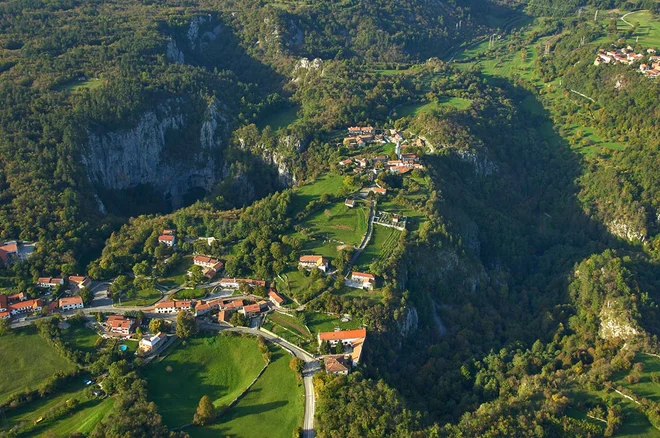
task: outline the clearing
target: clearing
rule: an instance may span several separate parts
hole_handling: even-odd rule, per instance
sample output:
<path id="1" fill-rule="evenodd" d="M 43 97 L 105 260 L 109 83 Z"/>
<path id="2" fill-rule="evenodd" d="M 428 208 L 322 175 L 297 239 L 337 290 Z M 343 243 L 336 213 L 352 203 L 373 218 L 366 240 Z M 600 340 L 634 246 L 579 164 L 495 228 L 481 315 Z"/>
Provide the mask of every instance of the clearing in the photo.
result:
<path id="1" fill-rule="evenodd" d="M 264 366 L 264 361 L 254 338 L 203 333 L 196 337 L 187 340 L 173 350 L 164 360 L 149 367 L 145 372 L 150 398 L 156 403 L 165 423 L 170 427 L 176 427 L 191 423 L 201 396 L 208 395 L 213 399 L 216 407 L 227 405 L 243 390 L 250 384 Z"/>
<path id="2" fill-rule="evenodd" d="M 12 394 L 30 388 L 36 388 L 45 380 L 52 376 L 57 371 L 69 372 L 73 370 L 73 365 L 59 354 L 51 345 L 38 334 L 36 327 L 31 326 L 16 330 L 12 330 L 0 338 L 0 370 L 0 403 Z"/>
<path id="3" fill-rule="evenodd" d="M 294 214 L 300 212 L 306 207 L 308 203 L 326 193 L 330 195 L 337 195 L 344 185 L 343 183 L 344 177 L 341 175 L 333 173 L 328 173 L 318 178 L 314 181 L 306 184 L 294 190 L 294 195 L 292 201 L 292 210 Z"/>
<path id="4" fill-rule="evenodd" d="M 236 405 L 218 419 L 218 423 L 203 429 L 194 429 L 186 430 L 193 438 L 225 436 L 259 438 L 290 438 L 297 427 L 301 426 L 304 408 L 303 385 L 297 381 L 297 377 L 289 367 L 291 356 L 279 348 L 271 348 L 272 354 L 272 361 L 264 373 L 255 384 L 239 401 Z"/>
<path id="5" fill-rule="evenodd" d="M 167 277 L 162 278 L 158 280 L 158 283 L 164 286 L 169 287 L 174 287 L 179 286 L 184 284 L 187 275 L 187 271 L 192 267 L 193 263 L 193 255 L 186 255 L 172 270 Z"/>

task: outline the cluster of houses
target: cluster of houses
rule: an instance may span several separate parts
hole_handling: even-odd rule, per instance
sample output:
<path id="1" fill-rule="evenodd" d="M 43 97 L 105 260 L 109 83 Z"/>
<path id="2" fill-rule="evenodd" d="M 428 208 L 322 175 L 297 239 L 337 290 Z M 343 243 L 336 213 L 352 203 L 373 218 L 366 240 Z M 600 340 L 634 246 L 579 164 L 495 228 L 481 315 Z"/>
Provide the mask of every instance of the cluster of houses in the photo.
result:
<path id="1" fill-rule="evenodd" d="M 41 312 L 44 306 L 43 300 L 39 299 L 28 299 L 26 295 L 23 292 L 10 295 L 0 294 L 0 319 L 9 319 L 16 316 L 38 312 Z"/>
<path id="2" fill-rule="evenodd" d="M 357 127 L 348 127 L 348 134 L 349 136 L 343 139 L 343 144 L 346 146 L 356 146 L 361 147 L 374 142 L 379 141 L 384 142 L 384 139 L 382 135 L 376 135 L 375 129 L 371 126 L 367 126 L 363 127 L 355 126 Z"/>
<path id="3" fill-rule="evenodd" d="M 616 48 L 609 50 L 599 50 L 593 65 L 610 64 L 620 64 L 631 65 L 636 62 L 641 62 L 645 56 L 643 53 L 636 53 L 630 45 L 624 48 Z M 639 71 L 646 76 L 653 78 L 660 76 L 660 56 L 655 56 L 656 50 L 652 48 L 645 50 L 648 57 L 648 63 L 643 63 L 639 65 Z"/>
<path id="4" fill-rule="evenodd" d="M 202 272 L 207 278 L 211 279 L 215 278 L 222 269 L 224 265 L 220 260 L 212 258 L 207 256 L 201 255 L 195 255 L 193 259 L 193 264 L 202 268 Z"/>
<path id="5" fill-rule="evenodd" d="M 65 286 L 65 280 L 61 277 L 39 277 L 36 283 L 36 287 L 51 290 L 61 286 Z M 69 286 L 72 291 L 80 291 L 81 289 L 89 287 L 91 284 L 91 279 L 86 276 L 73 275 L 68 277 L 68 282 Z"/>
<path id="6" fill-rule="evenodd" d="M 317 335 L 319 346 L 327 342 L 330 347 L 335 347 L 340 344 L 343 346 L 343 354 L 338 354 L 326 355 L 323 357 L 325 369 L 328 374 L 338 374 L 347 375 L 350 371 L 351 367 L 357 366 L 360 360 L 367 332 L 364 328 L 352 330 L 336 330 L 332 332 L 322 332 Z"/>

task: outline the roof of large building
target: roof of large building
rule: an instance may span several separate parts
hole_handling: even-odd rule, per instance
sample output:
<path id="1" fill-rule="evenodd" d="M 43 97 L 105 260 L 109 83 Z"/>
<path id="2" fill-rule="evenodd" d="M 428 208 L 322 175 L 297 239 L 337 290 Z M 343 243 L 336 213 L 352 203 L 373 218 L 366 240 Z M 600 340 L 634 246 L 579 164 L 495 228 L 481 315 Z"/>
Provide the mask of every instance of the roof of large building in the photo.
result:
<path id="1" fill-rule="evenodd" d="M 63 284 L 63 280 L 62 278 L 44 277 L 40 277 L 37 281 L 38 284 Z"/>
<path id="2" fill-rule="evenodd" d="M 75 296 L 73 297 L 65 297 L 60 299 L 59 301 L 59 305 L 60 307 L 73 305 L 82 305 L 83 301 L 81 297 L 79 296 Z"/>
<path id="3" fill-rule="evenodd" d="M 69 276 L 68 278 L 69 282 L 79 285 L 91 280 L 86 276 Z"/>
<path id="4" fill-rule="evenodd" d="M 250 304 L 243 307 L 245 308 L 243 308 L 246 313 L 259 313 L 261 310 L 261 306 L 257 303 L 253 303 L 255 304 Z"/>
<path id="5" fill-rule="evenodd" d="M 155 308 L 190 308 L 192 303 L 190 300 L 174 300 L 170 301 L 164 301 L 160 302 L 155 305 Z"/>
<path id="6" fill-rule="evenodd" d="M 348 330 L 344 331 L 324 332 L 319 333 L 319 337 L 321 341 L 340 340 L 351 339 L 366 338 L 366 329 L 362 328 L 363 329 Z"/>
<path id="7" fill-rule="evenodd" d="M 328 355 L 323 357 L 325 368 L 327 373 L 335 373 L 344 372 L 349 370 L 347 362 L 343 355 Z"/>
<path id="8" fill-rule="evenodd" d="M 158 239 L 160 241 L 173 241 L 175 238 L 175 236 L 173 235 L 160 235 Z"/>
<path id="9" fill-rule="evenodd" d="M 122 328 L 130 329 L 133 324 L 134 324 L 134 320 L 120 315 L 110 315 L 107 320 L 107 325 L 113 328 Z"/>
<path id="10" fill-rule="evenodd" d="M 28 308 L 32 308 L 43 307 L 43 301 L 40 299 L 31 299 L 33 300 L 22 301 L 12 304 L 8 306 L 9 310 L 16 310 Z"/>
<path id="11" fill-rule="evenodd" d="M 352 272 L 352 277 L 362 278 L 364 279 L 375 280 L 375 276 L 373 274 L 358 272 Z"/>
<path id="12" fill-rule="evenodd" d="M 278 293 L 278 292 L 273 289 L 270 289 L 268 293 L 268 296 L 273 299 L 273 300 L 279 304 L 282 304 L 284 301 L 285 303 L 285 298 Z"/>

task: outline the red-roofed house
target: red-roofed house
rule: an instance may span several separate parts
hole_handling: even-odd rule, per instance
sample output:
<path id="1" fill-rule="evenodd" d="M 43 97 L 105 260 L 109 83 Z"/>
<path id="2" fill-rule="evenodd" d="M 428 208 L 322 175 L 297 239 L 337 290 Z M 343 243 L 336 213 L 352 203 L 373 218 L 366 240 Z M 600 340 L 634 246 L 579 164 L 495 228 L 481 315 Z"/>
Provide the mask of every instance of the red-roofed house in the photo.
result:
<path id="1" fill-rule="evenodd" d="M 14 259 L 19 257 L 18 250 L 18 244 L 15 240 L 10 242 L 6 242 L 0 246 L 0 260 L 5 264 L 11 263 Z"/>
<path id="2" fill-rule="evenodd" d="M 84 308 L 84 304 L 82 299 L 79 295 L 74 297 L 67 297 L 59 299 L 59 306 L 62 311 L 68 311 L 73 310 L 80 309 Z"/>
<path id="3" fill-rule="evenodd" d="M 209 313 L 214 310 L 217 310 L 219 307 L 219 300 L 215 300 L 213 301 L 198 303 L 195 307 L 195 316 L 201 316 Z"/>
<path id="4" fill-rule="evenodd" d="M 277 307 L 279 308 L 283 304 L 286 302 L 285 298 L 278 293 L 278 292 L 273 289 L 270 289 L 268 293 L 268 297 L 271 302 Z"/>
<path id="5" fill-rule="evenodd" d="M 134 329 L 137 325 L 137 321 L 133 319 L 118 315 L 110 315 L 106 321 L 106 325 L 110 332 L 119 334 L 124 335 L 129 335 Z"/>
<path id="6" fill-rule="evenodd" d="M 77 289 L 80 290 L 80 289 L 89 287 L 91 284 L 91 280 L 89 277 L 85 276 L 79 276 L 75 275 L 77 276 L 69 276 L 68 279 L 69 283 Z"/>
<path id="7" fill-rule="evenodd" d="M 51 289 L 64 284 L 64 279 L 62 278 L 45 277 L 41 277 L 39 278 L 38 278 L 36 286 L 38 287 Z"/>
<path id="8" fill-rule="evenodd" d="M 251 317 L 259 315 L 261 312 L 261 308 L 260 304 L 256 303 L 252 303 L 243 307 L 240 311 L 242 313 L 247 317 Z"/>
<path id="9" fill-rule="evenodd" d="M 319 255 L 306 255 L 299 258 L 299 265 L 309 270 L 315 268 L 320 270 L 324 272 L 327 272 L 329 265 L 328 260 L 323 257 Z"/>
<path id="10" fill-rule="evenodd" d="M 32 300 L 28 300 L 12 304 L 8 306 L 8 310 L 12 316 L 29 313 L 40 312 L 43 308 L 43 301 L 40 299 L 34 299 Z"/>
<path id="11" fill-rule="evenodd" d="M 19 292 L 19 293 L 8 295 L 6 298 L 9 304 L 13 303 L 27 300 L 28 298 L 24 292 Z"/>
<path id="12" fill-rule="evenodd" d="M 366 338 L 366 329 L 360 329 L 343 331 L 325 332 L 318 333 L 318 341 L 320 346 L 324 342 L 329 342 L 330 346 L 335 346 L 340 343 L 345 347 L 352 349 L 352 352 L 350 353 L 353 365 L 358 365 L 361 354 L 363 345 Z"/>
<path id="13" fill-rule="evenodd" d="M 218 322 L 223 323 L 229 323 L 231 315 L 233 312 L 229 310 L 220 310 L 218 314 Z"/>
<path id="14" fill-rule="evenodd" d="M 0 311 L 0 319 L 10 319 L 11 317 L 11 313 L 7 311 Z"/>
<path id="15" fill-rule="evenodd" d="M 184 310 L 188 311 L 192 311 L 192 301 L 188 300 L 174 300 L 170 301 L 164 301 L 160 302 L 155 305 L 155 313 L 166 314 L 177 313 Z"/>
<path id="16" fill-rule="evenodd" d="M 327 355 L 323 357 L 325 369 L 327 374 L 340 375 L 348 375 L 350 368 L 350 363 L 348 359 L 343 355 Z"/>
<path id="17" fill-rule="evenodd" d="M 176 234 L 174 230 L 170 229 L 165 229 L 159 237 L 158 240 L 159 243 L 162 243 L 170 247 L 174 247 L 176 244 Z"/>
<path id="18" fill-rule="evenodd" d="M 375 282 L 375 276 L 371 274 L 367 273 L 357 272 L 352 272 L 351 277 L 351 282 L 355 284 L 364 289 L 368 289 L 370 290 L 374 288 Z"/>

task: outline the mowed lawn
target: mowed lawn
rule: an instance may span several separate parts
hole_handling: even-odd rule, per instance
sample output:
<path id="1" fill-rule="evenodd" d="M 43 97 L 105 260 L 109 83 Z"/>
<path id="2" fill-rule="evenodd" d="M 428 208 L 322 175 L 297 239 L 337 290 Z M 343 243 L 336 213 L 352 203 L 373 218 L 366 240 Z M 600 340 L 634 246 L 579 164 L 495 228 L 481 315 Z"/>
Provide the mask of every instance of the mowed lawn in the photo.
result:
<path id="1" fill-rule="evenodd" d="M 165 277 L 158 280 L 158 283 L 164 286 L 170 287 L 174 287 L 182 285 L 186 281 L 187 271 L 193 266 L 193 255 L 186 255 L 177 265 L 173 267 L 171 272 Z"/>
<path id="2" fill-rule="evenodd" d="M 153 304 L 162 297 L 161 292 L 154 288 L 152 289 L 147 289 L 139 290 L 134 298 L 130 299 L 121 299 L 121 306 L 145 306 Z"/>
<path id="3" fill-rule="evenodd" d="M 290 438 L 297 427 L 302 425 L 302 421 L 304 410 L 304 393 L 302 383 L 299 383 L 295 374 L 289 367 L 289 363 L 292 357 L 280 348 L 272 348 L 272 361 L 264 373 L 250 390 L 224 415 L 219 417 L 218 422 L 204 429 L 198 428 L 186 430 L 193 438 L 222 436 L 246 438 Z"/>
<path id="4" fill-rule="evenodd" d="M 50 377 L 57 371 L 69 372 L 73 369 L 73 365 L 63 357 L 40 336 L 34 326 L 32 326 L 16 330 L 12 330 L 0 338 L 0 385 L 0 403 L 12 394 L 30 388 L 36 388 L 45 380 Z"/>
<path id="5" fill-rule="evenodd" d="M 358 318 L 354 318 L 350 321 L 346 322 L 341 322 L 341 318 L 337 315 L 329 315 L 325 313 L 317 312 L 307 312 L 307 325 L 315 336 L 320 332 L 334 331 L 335 328 L 339 328 L 342 330 L 349 330 L 358 328 L 362 326 L 362 321 Z"/>
<path id="6" fill-rule="evenodd" d="M 263 367 L 265 363 L 254 338 L 211 334 L 202 334 L 177 346 L 174 351 L 161 362 L 152 365 L 144 372 L 148 384 L 149 398 L 156 403 L 165 423 L 171 428 L 191 423 L 201 396 L 208 395 L 213 399 L 216 406 L 228 405 L 240 392 L 246 388 Z"/>
<path id="7" fill-rule="evenodd" d="M 368 207 L 363 203 L 359 203 L 353 208 L 345 206 L 343 202 L 339 202 L 311 215 L 307 220 L 300 224 L 302 227 L 309 228 L 327 238 L 341 241 L 348 244 L 359 245 L 365 233 L 367 228 Z"/>
<path id="8" fill-rule="evenodd" d="M 67 329 L 62 331 L 62 339 L 74 349 L 85 352 L 94 353 L 96 350 L 95 346 L 99 337 L 96 332 L 84 324 L 72 325 Z"/>
<path id="9" fill-rule="evenodd" d="M 111 411 L 114 404 L 114 399 L 110 397 L 103 399 L 90 399 L 82 398 L 79 406 L 71 414 L 62 417 L 45 426 L 25 436 L 40 436 L 46 429 L 51 436 L 68 437 L 75 433 L 80 433 L 85 436 L 91 433 L 99 422 Z"/>

